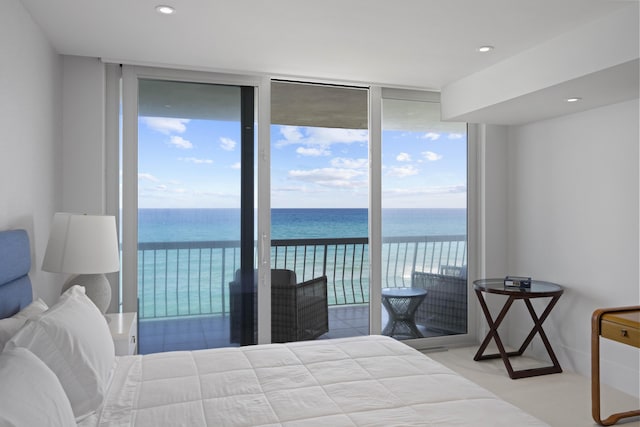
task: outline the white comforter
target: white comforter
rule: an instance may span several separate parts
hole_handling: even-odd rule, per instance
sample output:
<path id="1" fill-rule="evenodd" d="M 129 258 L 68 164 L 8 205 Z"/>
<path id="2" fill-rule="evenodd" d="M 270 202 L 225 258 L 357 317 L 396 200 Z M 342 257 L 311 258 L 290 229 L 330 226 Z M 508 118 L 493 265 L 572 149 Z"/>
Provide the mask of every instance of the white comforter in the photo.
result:
<path id="1" fill-rule="evenodd" d="M 109 391 L 101 411 L 81 425 L 124 426 L 386 426 L 541 426 L 545 424 L 462 377 L 419 352 L 391 338 L 379 336 L 353 338 L 183 352 L 175 352 L 119 358 Z"/>

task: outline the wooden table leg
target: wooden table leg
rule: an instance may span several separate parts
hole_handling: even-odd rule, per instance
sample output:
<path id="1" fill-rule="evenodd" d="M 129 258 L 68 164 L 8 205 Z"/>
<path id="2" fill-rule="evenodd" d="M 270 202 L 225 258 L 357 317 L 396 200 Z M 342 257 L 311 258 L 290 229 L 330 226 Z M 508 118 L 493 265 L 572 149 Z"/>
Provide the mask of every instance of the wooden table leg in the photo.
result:
<path id="1" fill-rule="evenodd" d="M 600 346 L 601 324 L 601 317 L 606 313 L 617 311 L 626 311 L 630 307 L 623 307 L 618 309 L 603 309 L 597 310 L 593 313 L 591 325 L 591 384 L 592 406 L 592 417 L 599 425 L 608 426 L 615 424 L 621 419 L 637 416 L 640 416 L 640 410 L 634 410 L 612 414 L 604 420 L 601 417 L 600 373 Z"/>
<path id="2" fill-rule="evenodd" d="M 516 352 L 507 352 L 498 333 L 498 328 L 504 319 L 513 302 L 516 299 L 509 297 L 494 322 L 485 301 L 481 291 L 475 290 L 477 295 L 482 309 L 486 319 L 489 325 L 490 329 L 474 357 L 475 362 L 476 361 L 499 358 L 503 360 L 509 376 L 513 379 L 514 371 L 509 359 L 509 356 L 516 355 Z M 498 349 L 499 353 L 484 355 L 483 354 L 492 338 L 494 340 Z"/>
<path id="3" fill-rule="evenodd" d="M 595 313 L 592 319 L 591 352 L 591 383 L 592 405 L 592 417 L 599 425 L 605 425 L 601 419 L 600 410 L 600 368 L 599 364 L 600 354 L 599 348 L 600 322 L 600 315 L 596 316 Z"/>
<path id="4" fill-rule="evenodd" d="M 529 298 L 523 298 L 534 324 L 532 329 L 518 350 L 511 352 L 506 352 L 498 333 L 498 327 L 499 327 L 516 297 L 510 296 L 497 317 L 495 322 L 493 321 L 481 291 L 476 290 L 477 295 L 482 309 L 490 328 L 488 333 L 474 357 L 475 361 L 485 360 L 489 359 L 502 358 L 508 373 L 511 379 L 516 379 L 562 372 L 562 369 L 557 358 L 543 329 L 542 325 L 557 302 L 560 296 L 553 297 L 545 309 L 540 317 L 537 316 Z M 509 357 L 514 356 L 521 356 L 529 345 L 536 334 L 539 334 L 552 361 L 553 365 L 551 366 L 518 370 L 514 370 L 510 362 Z M 483 354 L 492 338 L 495 340 L 499 353 L 485 355 Z"/>
<path id="5" fill-rule="evenodd" d="M 534 372 L 537 372 L 537 375 L 552 373 L 558 373 L 562 372 L 560 364 L 542 327 L 542 325 L 560 297 L 559 296 L 553 297 L 540 317 L 538 318 L 531 302 L 528 298 L 524 300 L 532 319 L 534 322 L 534 326 L 528 337 L 525 340 L 519 350 L 520 355 L 526 349 L 537 332 L 542 340 L 546 350 L 553 364 L 551 367 L 541 368 L 534 368 Z"/>

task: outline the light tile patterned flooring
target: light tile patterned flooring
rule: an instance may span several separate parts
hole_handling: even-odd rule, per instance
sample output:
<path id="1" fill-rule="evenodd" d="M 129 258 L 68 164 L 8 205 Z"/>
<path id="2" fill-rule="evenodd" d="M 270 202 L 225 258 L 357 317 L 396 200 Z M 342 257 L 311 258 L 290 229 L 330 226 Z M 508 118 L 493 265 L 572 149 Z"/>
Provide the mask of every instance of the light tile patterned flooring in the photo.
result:
<path id="1" fill-rule="evenodd" d="M 229 335 L 230 328 L 228 316 L 196 316 L 192 317 L 150 320 L 139 320 L 138 343 L 138 350 L 140 354 L 179 350 L 191 350 L 208 348 L 234 346 L 238 344 L 230 344 Z M 369 305 L 336 306 L 329 307 L 329 332 L 323 335 L 318 339 L 335 338 L 362 335 L 367 335 L 369 330 Z"/>

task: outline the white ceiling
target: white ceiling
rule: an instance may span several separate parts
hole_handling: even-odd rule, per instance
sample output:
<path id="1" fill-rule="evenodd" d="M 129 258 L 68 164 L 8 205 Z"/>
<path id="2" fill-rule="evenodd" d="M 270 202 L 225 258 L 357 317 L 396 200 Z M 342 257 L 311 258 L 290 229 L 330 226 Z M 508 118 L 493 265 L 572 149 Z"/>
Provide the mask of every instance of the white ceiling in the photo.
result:
<path id="1" fill-rule="evenodd" d="M 628 5 L 631 0 L 326 0 L 320 2 L 296 0 L 22 0 L 23 4 L 44 31 L 55 49 L 62 54 L 97 57 L 124 62 L 209 70 L 266 74 L 277 77 L 290 77 L 331 81 L 369 83 L 440 90 L 443 86 Z M 173 5 L 178 12 L 170 16 L 159 15 L 153 8 L 160 3 Z M 495 46 L 495 50 L 487 54 L 479 54 L 475 48 L 486 44 Z"/>

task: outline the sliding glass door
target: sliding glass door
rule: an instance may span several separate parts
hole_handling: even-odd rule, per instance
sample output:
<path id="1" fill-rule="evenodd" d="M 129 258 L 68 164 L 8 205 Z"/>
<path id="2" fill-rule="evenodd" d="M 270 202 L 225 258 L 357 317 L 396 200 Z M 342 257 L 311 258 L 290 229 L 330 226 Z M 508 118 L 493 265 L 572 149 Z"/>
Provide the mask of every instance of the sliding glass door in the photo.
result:
<path id="1" fill-rule="evenodd" d="M 256 322 L 255 244 L 254 163 L 254 87 L 138 76 L 135 80 L 137 88 L 137 125 L 135 129 L 137 145 L 137 163 L 131 166 L 137 170 L 136 213 L 137 255 L 138 347 L 140 353 L 252 344 L 257 341 Z"/>
<path id="2" fill-rule="evenodd" d="M 295 82 L 274 81 L 271 86 L 271 267 L 275 270 L 272 274 L 272 338 L 276 342 L 323 338 L 334 338 L 369 334 L 369 257 L 368 234 L 369 170 L 368 154 L 369 144 L 368 119 L 368 90 L 364 88 L 326 85 Z M 294 276 L 298 287 L 288 286 L 287 279 Z"/>
<path id="3" fill-rule="evenodd" d="M 467 136 L 465 123 L 441 123 L 438 93 L 276 81 L 130 67 L 123 72 L 122 221 L 122 311 L 139 311 L 139 351 L 149 352 L 383 333 L 422 347 L 425 337 L 431 345 L 468 335 Z M 325 282 L 300 293 L 305 301 L 314 303 L 313 325 L 299 323 L 297 296 L 277 287 L 318 280 Z M 273 270 L 288 270 L 296 275 L 284 277 Z"/>
<path id="4" fill-rule="evenodd" d="M 388 90 L 383 92 L 382 107 L 382 288 L 382 332 L 400 339 L 418 339 L 468 334 L 467 302 L 468 298 L 467 271 L 467 140 L 466 123 L 445 123 L 440 120 L 439 94 Z"/>

